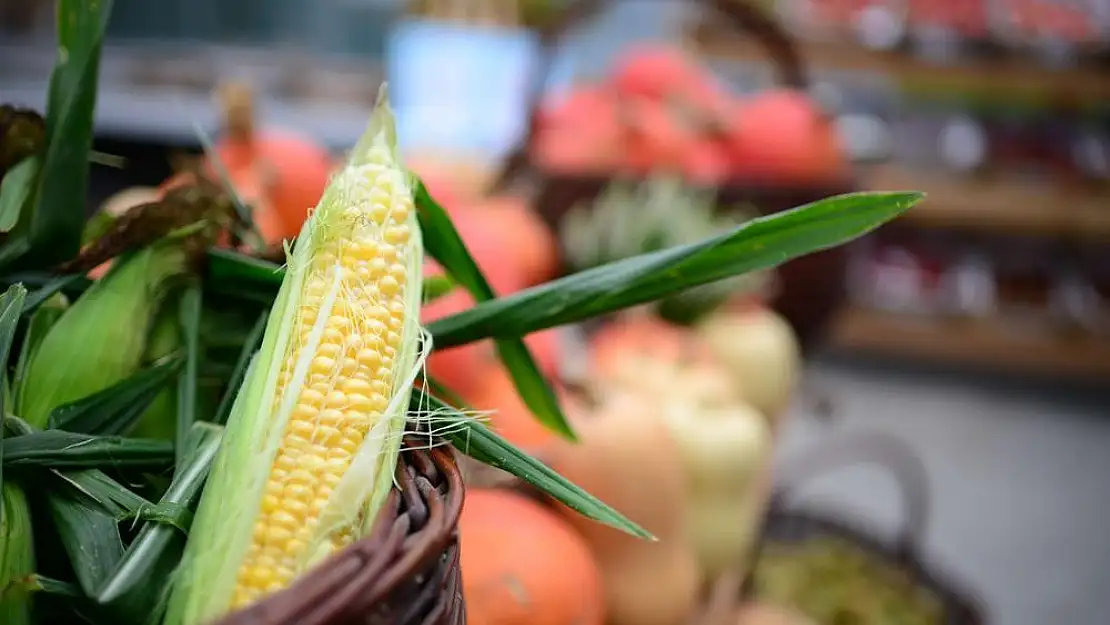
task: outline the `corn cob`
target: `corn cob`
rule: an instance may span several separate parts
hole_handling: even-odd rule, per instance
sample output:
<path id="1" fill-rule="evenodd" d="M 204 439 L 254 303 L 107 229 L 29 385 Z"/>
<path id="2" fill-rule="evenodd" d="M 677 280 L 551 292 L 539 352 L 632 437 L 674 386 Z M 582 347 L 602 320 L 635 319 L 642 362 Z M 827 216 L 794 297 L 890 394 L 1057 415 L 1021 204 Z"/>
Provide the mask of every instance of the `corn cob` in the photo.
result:
<path id="1" fill-rule="evenodd" d="M 196 515 L 168 609 L 166 624 L 198 625 L 283 589 L 320 559 L 365 534 L 391 487 L 411 388 L 422 365 L 420 318 L 422 244 L 412 199 L 412 186 L 398 160 L 393 119 L 383 89 L 367 130 L 301 230 L 265 331 L 262 346 L 245 378 Z"/>
<path id="2" fill-rule="evenodd" d="M 7 481 L 0 488 L 0 622 L 4 625 L 28 625 L 30 621 L 30 603 L 26 586 L 26 578 L 34 572 L 33 548 L 30 529 L 31 523 L 29 507 L 22 489 Z"/>
<path id="3" fill-rule="evenodd" d="M 18 390 L 19 403 L 15 412 L 37 429 L 46 427 L 49 414 L 56 407 L 89 396 L 123 380 L 137 372 L 141 366 L 151 328 L 163 301 L 175 279 L 188 273 L 190 256 L 185 241 L 175 236 L 171 236 L 121 258 L 104 277 L 96 282 L 69 307 L 49 330 L 31 356 Z"/>

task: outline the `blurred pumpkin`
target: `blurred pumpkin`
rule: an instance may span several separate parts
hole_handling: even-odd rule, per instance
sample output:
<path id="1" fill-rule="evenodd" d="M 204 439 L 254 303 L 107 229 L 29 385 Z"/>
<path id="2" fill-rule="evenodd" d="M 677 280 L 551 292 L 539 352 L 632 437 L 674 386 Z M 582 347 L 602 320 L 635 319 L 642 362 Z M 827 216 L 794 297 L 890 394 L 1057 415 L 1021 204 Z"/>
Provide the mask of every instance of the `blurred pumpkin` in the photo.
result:
<path id="1" fill-rule="evenodd" d="M 506 490 L 470 488 L 467 493 L 459 524 L 459 535 L 464 596 L 468 621 L 485 625 L 602 625 L 605 621 L 605 610 L 600 573 L 588 546 L 566 521 L 555 512 L 519 494 Z"/>
<path id="2" fill-rule="evenodd" d="M 244 84 L 226 84 L 220 90 L 225 119 L 225 131 L 215 146 L 214 151 L 238 191 L 248 203 L 256 204 L 263 200 L 276 214 L 272 228 L 280 227 L 280 237 L 291 238 L 297 235 L 309 211 L 316 206 L 330 178 L 334 163 L 327 150 L 307 136 L 287 130 L 269 129 L 258 131 L 255 127 L 253 96 Z"/>

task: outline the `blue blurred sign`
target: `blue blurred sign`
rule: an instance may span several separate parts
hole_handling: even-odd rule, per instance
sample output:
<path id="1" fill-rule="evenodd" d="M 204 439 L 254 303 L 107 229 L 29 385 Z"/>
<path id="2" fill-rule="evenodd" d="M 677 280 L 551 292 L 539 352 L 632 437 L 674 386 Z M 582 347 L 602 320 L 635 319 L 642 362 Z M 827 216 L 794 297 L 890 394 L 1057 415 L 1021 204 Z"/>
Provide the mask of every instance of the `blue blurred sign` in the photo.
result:
<path id="1" fill-rule="evenodd" d="M 399 140 L 403 149 L 422 148 L 461 150 L 499 156 L 516 144 L 523 133 L 527 119 L 527 95 L 534 79 L 533 73 L 538 57 L 538 41 L 530 30 L 483 29 L 429 21 L 404 21 L 397 26 L 388 39 L 386 51 L 386 67 L 391 99 L 397 114 Z"/>

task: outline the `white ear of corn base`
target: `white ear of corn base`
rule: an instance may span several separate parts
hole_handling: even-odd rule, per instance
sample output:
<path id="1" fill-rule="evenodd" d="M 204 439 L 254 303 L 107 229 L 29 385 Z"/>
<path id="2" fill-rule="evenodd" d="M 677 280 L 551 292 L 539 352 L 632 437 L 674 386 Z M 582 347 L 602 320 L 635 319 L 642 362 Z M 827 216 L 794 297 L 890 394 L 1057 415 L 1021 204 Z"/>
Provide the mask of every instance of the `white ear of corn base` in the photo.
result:
<path id="1" fill-rule="evenodd" d="M 286 587 L 321 559 L 366 533 L 391 488 L 412 387 L 430 345 L 419 324 L 423 249 L 408 176 L 398 159 L 393 118 L 383 88 L 369 127 L 303 227 L 267 325 L 261 347 L 244 380 L 196 514 L 168 606 L 167 625 L 201 625 Z"/>

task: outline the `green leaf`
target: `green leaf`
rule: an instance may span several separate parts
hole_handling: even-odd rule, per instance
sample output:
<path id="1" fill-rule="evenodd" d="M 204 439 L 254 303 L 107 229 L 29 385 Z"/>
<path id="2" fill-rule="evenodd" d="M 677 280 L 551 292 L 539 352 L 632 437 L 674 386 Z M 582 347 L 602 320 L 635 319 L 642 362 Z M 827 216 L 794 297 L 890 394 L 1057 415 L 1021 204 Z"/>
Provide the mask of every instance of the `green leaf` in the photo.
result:
<path id="1" fill-rule="evenodd" d="M 71 288 L 80 286 L 83 281 L 88 282 L 87 277 L 80 275 L 71 275 L 52 279 L 44 284 L 39 288 L 29 293 L 24 303 L 23 310 L 23 314 L 28 314 L 32 312 L 57 293 L 61 292 L 65 292 Z"/>
<path id="2" fill-rule="evenodd" d="M 122 625 L 156 623 L 160 620 L 174 571 L 180 560 L 187 537 L 179 528 L 163 523 L 149 522 L 144 525 L 116 568 L 95 595 L 95 600 L 104 606 L 114 622 Z M 160 501 L 160 506 L 175 505 L 190 508 L 196 504 L 220 443 L 222 428 L 211 424 L 199 422 L 192 427 L 188 447 L 191 451 L 180 466 L 169 488 Z"/>
<path id="3" fill-rule="evenodd" d="M 179 317 L 181 326 L 182 338 L 185 348 L 185 365 L 179 377 L 177 399 L 177 427 L 175 439 L 176 446 L 176 461 L 179 466 L 186 454 L 185 441 L 196 419 L 197 385 L 198 366 L 200 355 L 199 329 L 202 310 L 202 299 L 200 285 L 194 281 L 181 294 Z"/>
<path id="4" fill-rule="evenodd" d="M 22 212 L 32 196 L 36 179 L 41 167 L 42 159 L 36 155 L 24 159 L 9 170 L 0 181 L 0 232 L 6 233 L 11 231 L 16 225 Z"/>
<path id="5" fill-rule="evenodd" d="M 637 537 L 655 540 L 651 534 L 624 516 L 504 439 L 483 425 L 432 395 L 415 390 L 410 405 L 413 412 L 433 415 L 434 426 L 442 426 L 443 434 L 457 450 L 483 463 L 503 470 L 531 484 L 562 503 L 586 517 Z"/>
<path id="6" fill-rule="evenodd" d="M 86 595 L 92 596 L 99 585 L 117 565 L 123 555 L 123 545 L 116 518 L 104 510 L 100 503 L 88 497 L 81 489 L 64 488 L 48 490 L 46 497 L 47 505 L 57 528 L 59 537 L 66 552 L 81 588 Z"/>
<path id="7" fill-rule="evenodd" d="M 175 373 L 181 369 L 182 358 L 175 358 L 153 367 L 141 370 L 133 376 L 90 396 L 54 409 L 48 418 L 49 427 L 75 433 L 99 435 L 116 435 L 127 431 L 142 415 Z"/>
<path id="8" fill-rule="evenodd" d="M 260 347 L 269 313 L 266 311 L 261 313 L 250 333 L 244 342 L 225 391 L 215 414 L 213 422 L 220 425 L 226 424 L 231 411 L 234 400 L 238 393 L 242 384 L 253 355 Z"/>
<path id="9" fill-rule="evenodd" d="M 921 193 L 856 193 L 841 195 L 748 222 L 732 231 L 696 244 L 672 248 L 610 263 L 490 301 L 480 302 L 477 306 L 429 324 L 436 347 L 451 347 L 490 338 L 525 336 L 532 332 L 579 321 L 669 296 L 693 287 L 751 271 L 771 268 L 797 257 L 845 243 L 864 234 L 905 212 L 923 197 Z"/>
<path id="10" fill-rule="evenodd" d="M 9 354 L 23 306 L 27 291 L 20 283 L 9 287 L 0 297 L 0 362 L 6 371 Z M 0 486 L 3 486 L 4 442 L 4 428 L 0 426 Z M 6 405 L 11 399 L 7 393 L 0 392 L 0 416 L 5 415 L 11 406 Z"/>
<path id="11" fill-rule="evenodd" d="M 422 302 L 426 304 L 450 293 L 455 287 L 454 281 L 448 275 L 441 275 L 437 276 L 428 276 L 424 278 L 423 285 Z"/>
<path id="12" fill-rule="evenodd" d="M 35 209 L 31 217 L 29 231 L 30 250 L 39 266 L 47 266 L 72 258 L 79 250 L 84 222 L 86 197 L 83 191 L 87 185 L 101 47 L 113 0 L 58 0 L 56 10 L 57 44 L 58 57 L 50 80 L 46 115 L 47 145 L 40 178 Z"/>
<path id="13" fill-rule="evenodd" d="M 45 430 L 3 439 L 0 446 L 4 466 L 34 467 L 68 469 L 135 467 L 155 471 L 172 467 L 174 457 L 173 444 L 168 441 L 126 438 L 115 436 L 98 436 L 55 430 Z"/>
<path id="14" fill-rule="evenodd" d="M 274 263 L 259 259 L 237 252 L 221 248 L 214 248 L 207 250 L 208 261 L 207 266 L 208 278 L 213 281 L 230 283 L 238 287 L 246 285 L 259 286 L 263 288 L 271 288 L 275 294 L 280 286 L 284 276 L 284 271 L 282 267 Z"/>
<path id="15" fill-rule="evenodd" d="M 49 286 L 53 288 L 54 282 L 61 281 L 62 285 L 59 290 L 70 300 L 77 299 L 93 282 L 83 275 L 76 275 L 60 277 L 53 273 L 40 271 L 10 272 L 0 276 L 0 285 L 9 286 L 13 284 L 22 283 L 29 291 Z M 23 312 L 28 313 L 26 305 Z"/>
<path id="16" fill-rule="evenodd" d="M 478 302 L 493 300 L 496 296 L 470 254 L 446 212 L 428 193 L 422 183 L 417 183 L 415 199 L 426 249 L 458 283 L 465 287 Z M 529 351 L 519 337 L 500 336 L 495 343 L 499 357 L 506 367 L 520 396 L 538 420 L 552 431 L 569 440 L 575 440 L 575 435 L 558 404 L 555 394 L 541 373 Z M 439 346 L 433 340 L 433 348 Z"/>
<path id="17" fill-rule="evenodd" d="M 94 503 L 99 510 L 117 520 L 123 519 L 139 514 L 140 510 L 151 507 L 151 503 L 114 480 L 100 470 L 91 469 L 80 471 L 50 471 L 55 479 L 61 481 L 65 488 L 72 489 L 84 496 L 88 503 Z"/>

